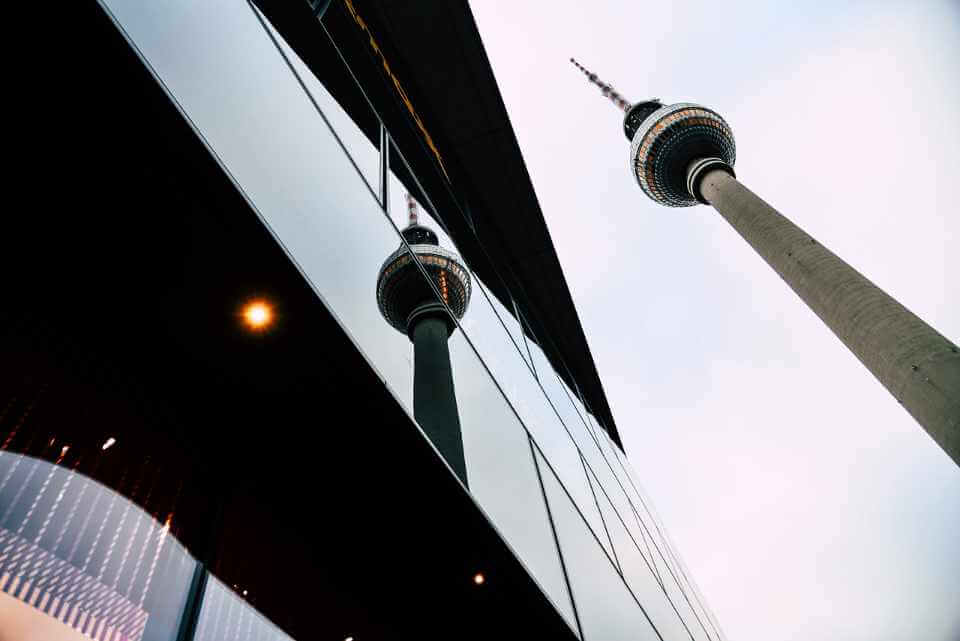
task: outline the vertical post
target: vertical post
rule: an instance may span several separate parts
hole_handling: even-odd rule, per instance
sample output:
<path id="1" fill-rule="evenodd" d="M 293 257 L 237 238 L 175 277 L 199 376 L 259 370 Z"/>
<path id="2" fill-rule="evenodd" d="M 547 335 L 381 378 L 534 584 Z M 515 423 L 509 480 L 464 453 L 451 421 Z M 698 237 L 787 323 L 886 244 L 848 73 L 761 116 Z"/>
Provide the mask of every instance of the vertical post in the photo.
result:
<path id="1" fill-rule="evenodd" d="M 194 568 L 187 595 L 177 634 L 176 641 L 191 641 L 194 637 L 199 618 L 207 583 L 208 573 L 206 564 L 198 560 Z"/>
<path id="2" fill-rule="evenodd" d="M 384 125 L 381 122 L 380 131 L 380 153 L 379 176 L 380 180 L 379 187 L 380 202 L 384 211 L 389 215 L 389 160 L 390 142 L 389 135 Z"/>
<path id="3" fill-rule="evenodd" d="M 219 540 L 222 532 L 228 498 L 226 489 L 215 494 L 213 510 L 209 524 L 209 528 L 203 549 L 198 550 L 195 568 L 191 578 L 177 634 L 176 641 L 192 641 L 196 633 L 208 583 L 209 574 L 215 564 L 218 551 Z"/>

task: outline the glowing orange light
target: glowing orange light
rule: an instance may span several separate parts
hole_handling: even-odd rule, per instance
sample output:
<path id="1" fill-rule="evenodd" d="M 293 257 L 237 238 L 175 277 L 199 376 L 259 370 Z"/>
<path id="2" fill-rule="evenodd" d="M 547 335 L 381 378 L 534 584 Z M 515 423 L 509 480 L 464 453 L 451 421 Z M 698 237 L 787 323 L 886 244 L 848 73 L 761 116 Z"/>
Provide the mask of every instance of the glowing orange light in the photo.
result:
<path id="1" fill-rule="evenodd" d="M 473 578 L 473 582 L 477 585 L 481 585 L 485 583 L 485 578 L 483 574 L 481 573 L 476 573 Z"/>
<path id="2" fill-rule="evenodd" d="M 252 330 L 258 331 L 266 329 L 273 322 L 273 310 L 269 304 L 261 300 L 249 302 L 243 309 L 243 319 L 247 326 Z"/>

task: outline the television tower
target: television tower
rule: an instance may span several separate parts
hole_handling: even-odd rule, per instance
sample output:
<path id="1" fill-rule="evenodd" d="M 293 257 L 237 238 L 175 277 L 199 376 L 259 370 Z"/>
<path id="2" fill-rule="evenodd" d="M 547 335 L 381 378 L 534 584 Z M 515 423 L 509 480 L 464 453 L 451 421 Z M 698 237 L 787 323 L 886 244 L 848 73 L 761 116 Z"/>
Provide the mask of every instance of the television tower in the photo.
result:
<path id="1" fill-rule="evenodd" d="M 438 237 L 432 230 L 419 224 L 416 201 L 407 193 L 409 224 L 401 233 L 411 251 L 404 244 L 385 260 L 377 279 L 377 301 L 381 314 L 391 326 L 408 336 L 414 345 L 414 416 L 431 441 L 466 486 L 468 480 L 448 346 L 448 339 L 457 326 L 447 310 L 448 306 L 458 320 L 463 317 L 470 300 L 471 283 L 469 274 L 457 255 L 439 246 Z M 424 278 L 421 268 L 428 274 L 434 287 Z M 436 292 L 443 298 L 443 304 L 438 300 Z"/>
<path id="2" fill-rule="evenodd" d="M 955 463 L 960 464 L 960 353 L 955 345 L 737 181 L 734 171 L 735 143 L 731 128 L 717 112 L 693 103 L 663 104 L 656 98 L 631 105 L 616 92 L 571 58 L 572 62 L 625 113 L 623 129 L 631 145 L 631 168 L 643 192 L 655 202 L 672 207 L 692 206 L 700 203 L 713 206 L 783 279 L 922 426 Z"/>

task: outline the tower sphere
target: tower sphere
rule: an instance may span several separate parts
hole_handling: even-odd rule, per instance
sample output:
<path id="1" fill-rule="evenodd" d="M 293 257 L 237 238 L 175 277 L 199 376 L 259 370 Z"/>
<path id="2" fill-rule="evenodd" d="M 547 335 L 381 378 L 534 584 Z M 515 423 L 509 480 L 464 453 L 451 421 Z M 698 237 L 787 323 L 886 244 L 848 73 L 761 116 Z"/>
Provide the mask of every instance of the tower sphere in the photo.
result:
<path id="1" fill-rule="evenodd" d="M 424 312 L 445 313 L 437 300 L 437 296 L 414 262 L 414 256 L 426 272 L 446 304 L 458 320 L 463 317 L 469 303 L 471 292 L 470 275 L 456 254 L 439 246 L 436 235 L 432 230 L 417 224 L 413 224 L 402 231 L 413 255 L 403 245 L 387 257 L 380 271 L 377 282 L 377 300 L 380 311 L 389 324 L 399 331 L 409 335 L 415 319 Z M 454 327 L 452 321 L 450 327 L 451 333 Z"/>
<path id="2" fill-rule="evenodd" d="M 638 125 L 630 118 L 635 109 L 642 113 L 652 106 L 653 100 L 635 105 L 627 114 L 623 125 L 629 137 L 631 125 L 635 126 L 631 144 L 631 160 L 634 174 L 643 191 L 653 200 L 662 205 L 678 207 L 698 205 L 698 179 L 704 175 L 706 166 L 722 166 L 732 175 L 736 152 L 733 132 L 725 120 L 716 112 L 700 105 L 689 103 L 663 105 L 650 112 Z M 705 161 L 698 164 L 698 170 L 690 172 L 693 161 Z"/>

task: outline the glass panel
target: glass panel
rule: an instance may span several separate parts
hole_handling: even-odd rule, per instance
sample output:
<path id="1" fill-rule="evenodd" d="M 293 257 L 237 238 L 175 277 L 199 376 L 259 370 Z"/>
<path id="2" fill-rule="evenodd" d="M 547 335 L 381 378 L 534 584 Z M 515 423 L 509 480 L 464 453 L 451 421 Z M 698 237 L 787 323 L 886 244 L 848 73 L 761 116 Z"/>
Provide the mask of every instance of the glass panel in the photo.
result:
<path id="1" fill-rule="evenodd" d="M 565 385 L 555 373 L 549 361 L 539 346 L 528 339 L 527 343 L 538 379 L 547 396 L 573 437 L 578 447 L 590 463 L 595 459 L 599 453 L 594 443 L 590 449 L 586 446 L 593 443 L 592 435 L 587 432 L 585 424 L 570 399 Z"/>
<path id="2" fill-rule="evenodd" d="M 570 398 L 587 422 L 588 430 L 583 437 L 592 436 L 593 443 L 587 443 L 584 448 L 591 456 L 590 467 L 596 478 L 602 478 L 606 481 L 601 484 L 604 489 L 600 493 L 617 506 L 617 512 L 635 541 L 641 545 L 641 552 L 651 560 L 657 551 L 651 547 L 655 530 L 648 530 L 638 516 L 641 506 L 635 498 L 630 481 L 623 469 L 617 454 L 620 450 L 610 439 L 606 431 L 597 424 L 595 418 L 587 412 L 577 396 L 565 387 L 569 393 Z M 595 446 L 599 446 L 600 456 L 595 458 Z"/>
<path id="3" fill-rule="evenodd" d="M 508 334 L 492 303 L 496 300 L 474 274 L 474 293 L 472 313 L 464 317 L 461 324 L 470 337 L 473 343 L 510 399 L 519 401 L 523 396 L 520 389 L 530 386 L 524 381 L 534 381 L 533 375 L 521 354 L 520 349 Z"/>
<path id="4" fill-rule="evenodd" d="M 682 582 L 684 590 L 688 597 L 709 637 L 715 641 L 719 641 L 722 637 L 712 614 L 707 608 L 703 597 L 695 583 L 691 581 L 689 573 L 686 569 L 681 560 L 676 556 L 675 552 L 671 551 L 671 557 L 675 567 L 678 571 L 678 577 Z"/>
<path id="5" fill-rule="evenodd" d="M 6 639 L 42 638 L 67 641 L 87 638 L 162 641 L 175 639 L 196 562 L 172 536 L 170 518 L 161 523 L 134 502 L 76 471 L 80 461 L 71 447 L 53 442 L 46 452 L 57 456 L 56 463 L 7 451 L 0 453 L 0 626 Z M 71 463 L 70 470 L 57 463 Z M 96 453 L 87 451 L 86 456 L 91 459 Z"/>
<path id="6" fill-rule="evenodd" d="M 634 595 L 643 606 L 656 627 L 666 639 L 683 639 L 690 637 L 675 607 L 668 599 L 664 590 L 656 579 L 649 561 L 640 553 L 639 546 L 631 537 L 620 518 L 615 514 L 610 503 L 604 498 L 600 498 L 601 510 L 607 527 L 613 540 L 615 550 L 623 575 Z"/>
<path id="7" fill-rule="evenodd" d="M 702 597 L 695 583 L 691 582 L 688 572 L 673 547 L 671 542 L 667 541 L 665 551 L 668 555 L 676 577 L 688 599 L 696 616 L 710 639 L 717 640 L 721 638 L 718 628 Z"/>
<path id="8" fill-rule="evenodd" d="M 668 580 L 664 579 L 664 585 L 672 601 L 686 624 L 686 626 L 696 641 L 709 641 L 710 637 L 707 631 L 707 623 L 696 614 L 694 612 L 691 605 L 693 599 L 682 590 L 675 579 L 672 577 Z"/>
<path id="9" fill-rule="evenodd" d="M 488 287 L 486 292 L 489 303 L 502 323 L 512 342 L 515 346 L 523 362 L 529 367 L 529 355 L 526 349 L 525 338 L 520 323 L 516 317 L 516 312 L 513 306 L 513 301 L 509 301 L 509 307 L 505 306 L 492 292 Z"/>
<path id="10" fill-rule="evenodd" d="M 614 476 L 618 482 L 618 486 L 622 493 L 625 493 L 625 497 L 629 505 L 639 512 L 644 509 L 639 500 L 635 490 L 619 458 L 620 450 L 610 439 L 606 431 L 595 424 L 593 417 L 588 416 L 588 420 L 594 425 L 593 431 L 596 436 L 599 447 Z"/>
<path id="11" fill-rule="evenodd" d="M 551 464 L 563 480 L 564 485 L 574 497 L 592 527 L 601 527 L 599 513 L 593 500 L 576 449 L 525 361 L 522 360 L 516 347 L 503 331 L 490 303 L 493 298 L 480 286 L 476 287 L 472 310 L 461 323 L 506 393 L 533 439 L 546 454 Z"/>
<path id="12" fill-rule="evenodd" d="M 568 389 L 570 393 L 570 397 L 577 411 L 587 424 L 588 430 L 598 438 L 601 433 L 605 434 L 605 430 L 599 427 L 595 419 L 587 410 L 581 399 L 578 397 L 579 391 L 576 389 Z"/>
<path id="13" fill-rule="evenodd" d="M 613 443 L 608 434 L 596 421 L 592 415 L 585 412 L 584 415 L 601 448 L 603 456 L 612 468 L 614 475 L 620 484 L 607 494 L 620 498 L 622 489 L 626 494 L 626 503 L 622 509 L 627 510 L 619 515 L 627 525 L 627 529 L 640 547 L 640 552 L 648 561 L 657 578 L 661 583 L 664 579 L 662 575 L 669 575 L 662 566 L 664 562 L 660 555 L 666 553 L 657 544 L 659 538 L 646 513 L 644 505 L 636 491 L 631 477 L 627 474 L 622 451 Z M 579 400 L 574 396 L 573 400 L 576 404 Z"/>
<path id="14" fill-rule="evenodd" d="M 494 317 L 499 319 L 496 324 L 485 325 L 485 331 L 490 331 L 497 327 L 496 336 L 489 340 L 496 341 L 499 346 L 497 350 L 484 351 L 478 344 L 478 349 L 485 360 L 500 349 L 506 349 L 511 342 L 526 363 L 528 357 L 525 351 L 521 328 L 512 310 L 508 311 L 492 293 L 488 287 L 478 279 L 471 266 L 467 265 L 475 284 L 484 286 L 488 306 L 492 306 Z M 391 172 L 390 177 L 390 213 L 400 226 L 406 225 L 407 217 L 406 188 Z M 455 248 L 456 244 L 443 230 L 431 213 L 433 205 L 427 201 L 426 203 L 418 203 L 421 222 L 425 222 L 437 233 L 441 245 L 450 248 Z M 391 152 L 391 164 L 401 163 L 410 170 L 401 150 L 394 148 Z M 509 335 L 510 340 L 505 336 L 499 336 L 505 332 Z"/>
<path id="15" fill-rule="evenodd" d="M 660 528 L 659 520 L 654 515 L 654 509 L 649 497 L 643 490 L 635 471 L 624 453 L 616 450 L 617 457 L 621 465 L 621 469 L 625 474 L 629 482 L 624 484 L 632 499 L 640 516 L 659 547 L 665 545 Z"/>
<path id="16" fill-rule="evenodd" d="M 575 603 L 585 639 L 589 641 L 655 641 L 658 637 L 651 624 L 593 534 L 579 514 L 555 476 L 547 470 L 542 457 L 538 452 L 537 460 L 543 473 L 544 484 L 554 521 L 557 527 L 561 550 L 571 583 Z M 673 641 L 664 635 L 664 641 Z"/>
<path id="17" fill-rule="evenodd" d="M 659 544 L 657 532 L 649 521 L 643 521 L 644 508 L 622 463 L 620 450 L 610 439 L 606 431 L 596 425 L 592 416 L 587 415 L 588 421 L 594 426 L 593 430 L 605 461 L 612 470 L 607 470 L 607 478 L 616 481 L 607 483 L 607 494 L 617 503 L 620 517 L 626 524 L 629 532 L 633 538 L 641 547 L 641 551 L 652 564 L 654 570 L 660 580 L 666 580 L 663 575 L 670 576 L 661 566 L 665 563 L 666 551 Z"/>
<path id="18" fill-rule="evenodd" d="M 655 568 L 664 585 L 688 626 L 696 638 L 717 639 L 716 632 L 699 600 L 699 596 L 689 585 L 685 577 L 681 572 L 675 554 L 668 541 L 663 538 L 664 530 L 654 521 L 648 508 L 650 499 L 638 493 L 639 484 L 634 481 L 632 469 L 622 452 L 608 441 L 608 449 L 615 458 L 612 463 L 629 495 L 631 503 L 636 506 L 636 517 L 641 520 L 642 532 L 653 546 L 646 549 L 652 551 Z"/>
<path id="19" fill-rule="evenodd" d="M 675 563 L 668 545 L 663 536 L 663 531 L 660 525 L 652 515 L 650 499 L 639 492 L 640 486 L 636 479 L 635 474 L 623 453 L 616 448 L 611 446 L 616 458 L 614 468 L 618 473 L 618 478 L 623 479 L 623 486 L 627 490 L 630 502 L 635 506 L 637 518 L 641 526 L 642 531 L 652 547 L 653 558 L 663 581 L 672 581 L 679 577 Z"/>
<path id="20" fill-rule="evenodd" d="M 376 295 L 378 273 L 386 258 L 400 246 L 399 235 L 388 223 L 371 192 L 323 120 L 317 114 L 251 11 L 220 12 L 204 3 L 180 2 L 159 7 L 116 1 L 118 17 L 216 153 L 284 247 L 396 396 L 412 409 L 412 349 L 407 335 L 390 327 L 378 310 Z M 240 60 L 235 54 L 240 42 L 247 52 Z M 272 86 L 271 95 L 264 95 L 258 87 Z M 276 301 L 279 317 L 283 315 L 283 301 Z M 184 29 L 202 31 L 184 35 Z"/>
<path id="21" fill-rule="evenodd" d="M 464 445 L 470 491 L 527 568 L 549 596 L 571 627 L 575 629 L 575 619 L 562 571 L 526 432 L 462 333 L 456 330 L 449 340 L 449 345 Z"/>
<path id="22" fill-rule="evenodd" d="M 609 554 L 609 543 L 606 539 L 594 497 L 587 482 L 578 448 L 579 442 L 589 443 L 590 439 L 581 420 L 561 388 L 557 378 L 539 347 L 532 342 L 527 341 L 539 379 L 538 391 L 547 397 L 554 412 L 554 417 L 559 416 L 562 422 L 551 421 L 544 430 L 535 435 L 535 439 L 570 493 L 592 529 Z"/>
<path id="23" fill-rule="evenodd" d="M 626 506 L 625 497 L 615 495 L 616 482 L 612 475 L 592 433 L 588 430 L 584 421 L 577 411 L 571 399 L 572 395 L 554 371 L 551 365 L 539 346 L 531 341 L 527 342 L 539 380 L 548 397 L 560 416 L 581 453 L 589 466 L 600 480 L 604 492 L 613 497 L 614 504 L 618 510 Z"/>
<path id="24" fill-rule="evenodd" d="M 653 548 L 654 556 L 660 561 L 660 555 L 667 556 L 663 541 L 648 508 L 649 499 L 641 495 L 638 491 L 639 486 L 637 482 L 633 471 L 623 452 L 611 444 L 610 448 L 616 457 L 611 463 L 626 490 L 629 501 L 635 509 L 635 515 L 641 526 L 642 532 Z"/>
<path id="25" fill-rule="evenodd" d="M 379 189 L 379 138 L 375 144 L 361 130 L 356 121 L 360 120 L 372 131 L 379 131 L 379 119 L 365 100 L 359 100 L 354 103 L 351 115 L 346 112 L 307 66 L 273 27 L 264 17 L 264 21 L 297 72 L 321 110 L 352 158 L 371 189 L 375 191 Z M 339 57 L 327 60 L 326 64 L 338 64 L 346 66 Z"/>
<path id="26" fill-rule="evenodd" d="M 212 575 L 208 577 L 194 639 L 196 641 L 219 641 L 237 639 L 265 641 L 292 641 L 292 637 L 287 635 L 253 608 L 244 600 L 243 595 L 232 590 Z"/>
<path id="27" fill-rule="evenodd" d="M 612 469 L 613 475 L 619 483 L 613 490 L 608 492 L 609 496 L 622 499 L 625 490 L 626 503 L 622 504 L 620 515 L 632 537 L 641 547 L 641 553 L 649 560 L 654 571 L 660 581 L 669 579 L 670 575 L 665 566 L 669 559 L 657 532 L 645 511 L 645 505 L 639 498 L 631 478 L 626 471 L 622 452 L 612 441 L 606 431 L 599 427 L 593 417 L 588 414 L 586 416 L 593 429 L 605 460 Z"/>
<path id="28" fill-rule="evenodd" d="M 283 111 L 288 105 L 292 107 L 286 121 L 293 130 L 301 124 L 302 106 L 305 96 L 294 97 L 289 89 L 265 95 L 257 87 L 276 87 L 276 78 L 292 76 L 252 11 L 244 7 L 229 9 L 219 2 L 195 2 L 180 0 L 151 5 L 129 0 L 108 0 L 111 10 L 177 98 L 194 98 L 213 108 L 217 104 L 230 104 L 232 109 L 220 109 L 220 122 L 204 122 L 201 126 L 209 136 L 217 137 L 222 132 L 232 132 L 235 146 L 244 146 L 247 136 L 256 137 L 269 134 L 275 124 L 243 119 L 243 110 L 235 111 L 241 102 L 272 103 L 272 108 Z M 356 126 L 354 119 L 376 120 L 372 110 L 366 109 L 350 118 L 306 66 L 270 25 L 272 32 L 370 185 L 375 188 L 378 183 L 379 149 Z M 207 77 L 212 61 L 223 75 L 212 79 Z M 266 73 L 274 73 L 274 82 L 263 82 Z M 186 110 L 193 117 L 199 116 L 194 105 Z M 338 58 L 329 60 L 331 64 L 342 64 Z M 286 162 L 298 162 L 294 156 Z"/>

